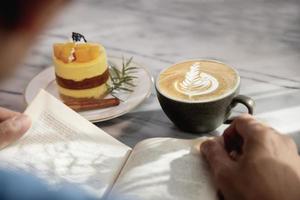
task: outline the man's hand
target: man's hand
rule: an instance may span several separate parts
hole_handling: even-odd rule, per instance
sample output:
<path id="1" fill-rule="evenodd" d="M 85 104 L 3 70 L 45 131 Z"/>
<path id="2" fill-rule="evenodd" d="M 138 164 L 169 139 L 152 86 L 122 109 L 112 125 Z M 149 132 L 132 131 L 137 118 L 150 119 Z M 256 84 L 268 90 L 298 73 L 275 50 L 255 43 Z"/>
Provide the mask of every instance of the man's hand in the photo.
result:
<path id="1" fill-rule="evenodd" d="M 227 152 L 224 147 L 224 137 L 218 137 L 215 139 L 207 141 L 201 145 L 201 151 L 209 164 L 217 187 L 223 195 L 226 200 L 280 200 L 284 199 L 289 200 L 300 199 L 300 160 L 295 143 L 287 136 L 281 135 L 273 129 L 257 121 L 249 115 L 243 115 L 235 120 L 231 125 L 224 133 L 225 138 L 229 135 L 237 135 L 241 136 L 243 140 L 243 144 L 241 153 L 231 152 Z"/>
<path id="2" fill-rule="evenodd" d="M 3 108 L 0 107 L 0 149 L 1 149 L 14 142 L 20 138 L 30 127 L 31 123 L 29 117 L 23 114 L 16 112 Z"/>

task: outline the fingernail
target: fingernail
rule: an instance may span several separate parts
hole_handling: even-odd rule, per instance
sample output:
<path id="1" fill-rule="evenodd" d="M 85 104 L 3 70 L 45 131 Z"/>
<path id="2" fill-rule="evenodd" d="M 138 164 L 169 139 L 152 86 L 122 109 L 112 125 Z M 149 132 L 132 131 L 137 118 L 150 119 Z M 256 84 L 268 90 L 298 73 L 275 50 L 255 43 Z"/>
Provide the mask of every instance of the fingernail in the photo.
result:
<path id="1" fill-rule="evenodd" d="M 21 114 L 17 116 L 12 119 L 14 124 L 15 128 L 19 130 L 23 129 L 27 129 L 29 128 L 31 123 L 30 119 L 27 115 Z"/>
<path id="2" fill-rule="evenodd" d="M 207 153 L 208 149 L 208 144 L 209 143 L 205 142 L 201 145 L 201 149 L 200 147 L 202 153 L 205 154 Z"/>

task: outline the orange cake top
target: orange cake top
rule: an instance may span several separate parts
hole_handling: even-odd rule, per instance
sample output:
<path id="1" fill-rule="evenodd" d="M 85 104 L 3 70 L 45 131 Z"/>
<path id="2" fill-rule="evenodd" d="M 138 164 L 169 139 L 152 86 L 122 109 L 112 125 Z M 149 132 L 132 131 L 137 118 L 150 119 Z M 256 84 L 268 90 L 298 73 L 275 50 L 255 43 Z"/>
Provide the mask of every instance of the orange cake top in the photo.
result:
<path id="1" fill-rule="evenodd" d="M 56 43 L 53 45 L 54 55 L 57 59 L 62 61 L 65 63 L 73 63 L 71 62 L 83 63 L 91 61 L 99 57 L 102 52 L 103 54 L 102 50 L 105 48 L 99 48 L 102 47 L 100 44 L 90 43 L 84 43 L 68 42 L 66 43 Z"/>

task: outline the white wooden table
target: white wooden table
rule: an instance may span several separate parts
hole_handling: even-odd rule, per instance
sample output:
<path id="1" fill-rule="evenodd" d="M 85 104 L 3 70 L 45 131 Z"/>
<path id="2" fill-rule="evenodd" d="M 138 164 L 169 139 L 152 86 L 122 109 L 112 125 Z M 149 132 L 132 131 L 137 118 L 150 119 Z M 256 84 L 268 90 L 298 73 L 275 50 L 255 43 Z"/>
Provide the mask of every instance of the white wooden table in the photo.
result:
<path id="1" fill-rule="evenodd" d="M 299 24 L 300 16 L 300 2 L 296 0 L 270 0 L 262 1 L 228 0 L 118 0 L 110 1 L 91 0 L 87 1 L 75 1 L 71 4 L 56 18 L 48 29 L 42 34 L 29 53 L 27 58 L 12 77 L 0 84 L 0 105 L 6 107 L 20 111 L 24 110 L 23 92 L 30 79 L 42 70 L 51 66 L 52 43 L 66 40 L 73 30 L 84 34 L 88 40 L 102 43 L 106 48 L 109 55 L 120 56 L 134 56 L 134 60 L 147 66 L 154 78 L 162 68 L 164 68 L 177 61 L 193 58 L 207 58 L 220 60 L 230 64 L 238 69 L 242 78 L 241 93 L 253 97 L 257 102 L 256 114 L 265 118 L 271 119 L 272 124 L 289 133 L 293 133 L 296 139 L 300 128 L 300 67 L 300 28 Z M 188 138 L 195 137 L 195 135 L 179 131 L 168 119 L 161 110 L 153 90 L 151 97 L 138 108 L 127 115 L 97 125 L 112 135 L 131 146 L 143 139 L 151 137 L 173 137 Z"/>

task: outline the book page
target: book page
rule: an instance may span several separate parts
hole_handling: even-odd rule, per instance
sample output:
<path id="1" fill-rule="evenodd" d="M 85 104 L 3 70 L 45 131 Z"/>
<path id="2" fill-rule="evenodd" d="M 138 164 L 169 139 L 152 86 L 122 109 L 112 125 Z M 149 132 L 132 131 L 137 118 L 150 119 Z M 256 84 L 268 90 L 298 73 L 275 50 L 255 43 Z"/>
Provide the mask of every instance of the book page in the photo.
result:
<path id="1" fill-rule="evenodd" d="M 166 138 L 155 138 L 145 140 L 137 144 L 133 150 L 117 181 L 113 187 L 112 194 L 116 193 L 123 198 L 143 200 L 217 200 L 217 192 L 212 182 L 208 165 L 200 153 L 200 144 L 206 139 L 185 140 Z"/>
<path id="2" fill-rule="evenodd" d="M 46 92 L 42 90 L 27 109 L 25 113 L 31 117 L 32 121 L 32 126 L 28 132 L 18 141 L 14 144 L 0 151 L 0 166 L 7 168 L 20 169 L 34 174 L 45 180 L 50 184 L 58 186 L 64 182 L 73 183 L 81 186 L 89 192 L 101 198 L 111 187 L 128 157 L 131 151 L 131 149 L 118 141 L 88 121 Z"/>

